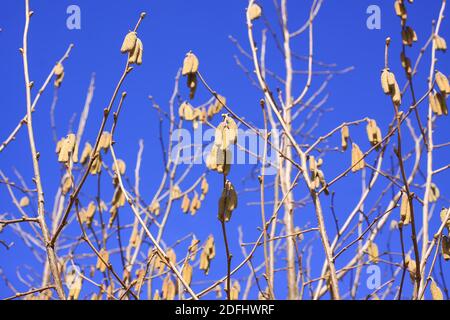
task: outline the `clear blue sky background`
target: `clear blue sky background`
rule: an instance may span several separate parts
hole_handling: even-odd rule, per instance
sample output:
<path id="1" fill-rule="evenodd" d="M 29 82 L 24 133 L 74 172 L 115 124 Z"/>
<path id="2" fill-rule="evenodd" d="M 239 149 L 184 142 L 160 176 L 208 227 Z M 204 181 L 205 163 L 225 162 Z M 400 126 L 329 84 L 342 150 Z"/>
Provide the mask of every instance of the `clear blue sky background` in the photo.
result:
<path id="1" fill-rule="evenodd" d="M 245 18 L 246 0 L 216 1 L 143 1 L 31 0 L 31 8 L 35 11 L 29 33 L 29 58 L 31 78 L 38 88 L 70 43 L 76 44 L 69 59 L 65 64 L 66 76 L 60 90 L 56 113 L 58 138 L 67 134 L 69 120 L 76 114 L 76 126 L 83 106 L 91 74 L 96 73 L 96 89 L 84 138 L 92 142 L 101 120 L 103 109 L 107 104 L 125 63 L 125 58 L 119 51 L 123 36 L 134 26 L 140 11 L 149 13 L 138 32 L 145 48 L 143 65 L 135 69 L 122 87 L 128 94 L 116 134 L 118 156 L 128 162 L 128 175 L 132 177 L 139 139 L 144 139 L 145 145 L 142 170 L 142 194 L 148 201 L 155 192 L 162 173 L 161 152 L 158 139 L 158 118 L 147 97 L 151 94 L 161 106 L 167 110 L 175 76 L 187 51 L 192 50 L 199 56 L 201 72 L 216 90 L 227 97 L 229 105 L 239 114 L 258 126 L 262 126 L 262 116 L 258 104 L 261 94 L 248 80 L 236 64 L 232 56 L 239 53 L 227 37 L 232 34 L 248 50 Z M 371 0 L 326 0 L 315 22 L 314 33 L 316 59 L 338 65 L 337 69 L 354 66 L 354 71 L 334 78 L 326 91 L 330 96 L 325 107 L 334 109 L 333 113 L 325 115 L 315 135 L 324 134 L 344 121 L 356 120 L 366 116 L 376 119 L 384 134 L 392 117 L 392 105 L 382 92 L 379 83 L 379 76 L 384 64 L 384 40 L 388 35 L 393 38 L 390 63 L 401 84 L 405 81 L 400 63 L 400 22 L 393 12 L 393 1 Z M 24 21 L 24 2 L 11 0 L 0 2 L 0 107 L 2 111 L 0 139 L 4 140 L 26 111 L 21 57 L 18 50 L 21 46 Z M 211 190 L 196 217 L 183 216 L 177 204 L 172 214 L 164 238 L 168 245 L 191 231 L 204 241 L 211 232 L 216 236 L 217 254 L 208 281 L 225 274 L 224 252 L 219 223 L 216 218 L 216 205 L 220 192 L 221 177 L 214 172 L 208 175 Z M 51 210 L 59 175 L 51 132 L 49 112 L 54 90 L 50 85 L 40 101 L 34 116 L 35 130 L 47 203 L 46 210 Z M 230 177 L 240 193 L 240 205 L 229 225 L 234 265 L 243 259 L 237 240 L 237 227 L 242 224 L 246 242 L 255 241 L 259 222 L 259 207 L 247 206 L 248 201 L 257 199 L 258 195 L 243 193 L 244 188 L 257 187 L 258 181 L 249 179 L 252 165 L 242 165 L 233 167 Z M 17 168 L 31 187 L 32 167 L 26 130 L 21 130 L 16 140 L 0 156 L 0 167 L 10 179 L 14 177 L 13 168 Z M 432 20 L 438 17 L 440 1 L 416 1 L 409 9 L 409 22 L 417 32 L 420 41 L 407 51 L 414 61 L 430 33 Z M 18 238 L 6 229 L 0 238 L 16 244 L 9 252 L 0 246 L 0 266 L 7 276 L 15 278 L 16 271 L 25 276 L 28 270 L 24 265 L 37 266 L 29 252 Z M 360 173 L 351 176 L 344 182 L 335 185 L 337 210 L 341 223 L 360 197 Z M 305 22 L 311 1 L 290 0 L 289 5 L 289 25 L 293 31 Z M 349 166 L 350 153 L 326 156 L 325 176 L 330 179 Z M 81 30 L 68 30 L 66 26 L 66 7 L 76 3 L 81 9 Z M 267 63 L 268 67 L 283 75 L 283 61 L 270 36 Z M 381 30 L 370 30 L 366 27 L 367 7 L 373 4 L 381 7 Z M 419 97 L 425 93 L 430 56 L 425 53 L 416 84 L 416 92 Z M 436 127 L 435 143 L 449 141 L 448 119 L 438 119 Z M 297 222 L 302 227 L 310 220 L 310 226 L 317 225 L 311 208 L 296 210 Z M 0 213 L 15 212 L 5 186 L 0 186 Z M 322 246 L 316 241 L 314 253 L 313 276 L 318 276 L 323 260 Z M 365 151 L 369 147 L 364 126 L 352 130 L 352 136 Z M 260 1 L 268 18 L 276 26 L 272 0 Z M 302 55 L 308 54 L 304 36 L 292 43 L 293 50 Z M 448 164 L 449 152 L 442 149 L 435 158 L 435 168 Z M 444 196 L 448 191 L 448 173 L 437 176 L 436 182 Z M 328 199 L 323 199 L 328 230 L 335 235 Z M 449 57 L 440 53 L 438 68 L 448 75 L 450 68 Z M 199 104 L 210 98 L 204 87 L 200 86 L 193 104 Z M 294 90 L 299 94 L 305 82 L 304 76 L 296 78 Z M 386 250 L 387 232 L 380 234 L 380 251 Z M 443 22 L 441 35 L 449 40 L 448 21 Z M 9 296 L 10 292 L 0 280 L 0 297 Z M 131 211 L 124 209 L 121 213 L 122 222 L 131 219 Z M 394 251 L 399 252 L 398 237 L 396 233 L 391 242 Z M 256 38 L 259 43 L 262 21 L 256 23 Z M 311 92 L 322 83 L 324 77 L 316 77 Z M 188 98 L 188 92 L 181 81 L 181 98 Z M 305 70 L 307 64 L 296 61 L 296 70 Z M 237 277 L 242 280 L 249 270 L 244 267 Z M 341 144 L 338 136 L 328 143 L 334 146 Z M 285 281 L 285 272 L 280 272 L 276 281 Z M 286 289 L 281 285 L 278 293 L 282 298 Z M 436 207 L 448 206 L 448 202 L 441 200 Z M 194 173 L 201 173 L 204 167 L 196 166 Z M 240 55 L 241 60 L 251 69 L 249 62 Z M 362 284 L 361 295 L 369 292 Z M 387 183 L 379 178 L 380 189 Z M 409 92 L 403 107 L 410 103 Z M 342 266 L 346 259 L 342 257 L 337 266 Z M 438 210 L 432 226 L 436 228 Z M 18 282 L 14 284 L 20 289 L 26 288 Z M 195 289 L 203 288 L 205 284 L 196 284 Z M 299 190 L 295 198 L 304 197 Z M 75 227 L 72 235 L 80 235 Z M 411 144 L 406 143 L 405 149 L 409 151 Z M 256 263 L 262 262 L 258 253 Z M 391 218 L 399 218 L 396 211 Z M 105 161 L 111 164 L 109 155 Z"/>

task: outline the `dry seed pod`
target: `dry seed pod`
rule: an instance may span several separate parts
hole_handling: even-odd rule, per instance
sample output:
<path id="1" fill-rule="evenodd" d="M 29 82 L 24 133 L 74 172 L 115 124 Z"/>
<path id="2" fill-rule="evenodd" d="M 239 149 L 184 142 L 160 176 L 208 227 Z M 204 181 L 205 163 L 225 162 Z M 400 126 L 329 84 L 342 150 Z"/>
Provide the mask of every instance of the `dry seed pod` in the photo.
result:
<path id="1" fill-rule="evenodd" d="M 327 184 L 325 179 L 324 174 L 322 170 L 317 170 L 317 176 L 320 183 L 320 186 L 325 189 L 324 190 L 325 195 L 329 195 L 329 191 L 327 187 Z"/>
<path id="2" fill-rule="evenodd" d="M 221 221 L 227 222 L 230 220 L 232 212 L 237 208 L 238 202 L 237 194 L 234 187 L 230 181 L 226 181 L 225 187 L 219 200 L 219 208 L 218 219 Z"/>
<path id="3" fill-rule="evenodd" d="M 98 146 L 98 149 L 102 149 L 105 151 L 107 151 L 108 150 L 110 146 L 112 141 L 112 137 L 110 133 L 106 131 L 104 132 L 103 132 L 100 138 Z"/>
<path id="4" fill-rule="evenodd" d="M 447 48 L 446 40 L 438 35 L 436 35 L 434 39 L 434 44 L 437 50 L 441 51 L 446 52 Z"/>
<path id="5" fill-rule="evenodd" d="M 116 208 L 119 208 L 124 206 L 126 202 L 126 198 L 125 195 L 120 187 L 117 187 L 115 190 L 112 201 L 112 206 Z"/>
<path id="6" fill-rule="evenodd" d="M 441 93 L 440 92 L 436 92 L 430 96 L 430 106 L 435 114 L 439 116 L 442 115 L 448 115 L 448 109 L 445 96 Z"/>
<path id="7" fill-rule="evenodd" d="M 389 83 L 390 72 L 389 69 L 386 68 L 382 70 L 381 77 L 381 83 L 383 91 L 386 94 L 390 94 L 391 92 L 391 87 Z"/>
<path id="8" fill-rule="evenodd" d="M 195 260 L 197 251 L 198 251 L 198 245 L 200 241 L 199 240 L 194 237 L 196 236 L 194 236 L 191 242 L 191 244 L 188 249 L 190 256 L 190 260 L 193 261 Z"/>
<path id="9" fill-rule="evenodd" d="M 207 114 L 208 114 L 208 118 L 211 119 L 214 115 L 219 113 L 222 109 L 225 104 L 226 106 L 226 98 L 222 96 L 217 94 L 216 97 L 217 98 L 213 100 L 215 101 L 209 106 Z"/>
<path id="10" fill-rule="evenodd" d="M 73 282 L 69 287 L 70 288 L 69 293 L 69 300 L 78 300 L 81 292 L 83 280 L 84 279 L 80 276 L 76 276 Z"/>
<path id="11" fill-rule="evenodd" d="M 171 192 L 170 190 L 171 199 L 174 200 L 178 199 L 180 198 L 182 193 L 180 187 L 178 185 L 174 185 L 176 186 L 173 186 Z"/>
<path id="12" fill-rule="evenodd" d="M 189 210 L 191 213 L 191 215 L 195 215 L 198 210 L 200 209 L 201 203 L 198 195 L 196 191 L 193 200 L 192 198 L 191 204 Z"/>
<path id="13" fill-rule="evenodd" d="M 405 261 L 407 265 L 410 276 L 412 282 L 415 282 L 417 265 L 416 266 L 416 261 L 411 259 L 409 255 L 407 255 Z"/>
<path id="14" fill-rule="evenodd" d="M 407 26 L 402 30 L 402 40 L 404 45 L 412 46 L 413 42 L 414 42 L 418 41 L 416 32 L 411 28 L 411 27 Z"/>
<path id="15" fill-rule="evenodd" d="M 180 105 L 179 110 L 179 116 L 180 118 L 188 121 L 192 121 L 194 118 L 194 109 L 188 102 L 184 102 Z"/>
<path id="16" fill-rule="evenodd" d="M 398 15 L 402 20 L 406 20 L 407 18 L 407 13 L 406 8 L 402 0 L 396 0 L 394 6 L 397 17 Z"/>
<path id="17" fill-rule="evenodd" d="M 349 130 L 348 126 L 343 126 L 341 129 L 341 142 L 342 150 L 345 151 L 347 149 L 348 145 L 348 141 L 350 136 L 349 135 Z"/>
<path id="18" fill-rule="evenodd" d="M 407 73 L 410 74 L 412 73 L 412 69 L 411 62 L 410 58 L 407 57 L 403 51 L 401 53 L 401 60 L 402 66 Z"/>
<path id="19" fill-rule="evenodd" d="M 432 280 L 430 285 L 430 289 L 433 301 L 434 300 L 444 300 L 442 291 L 440 289 L 437 285 L 435 281 L 433 280 Z"/>
<path id="20" fill-rule="evenodd" d="M 131 247 L 135 248 L 138 247 L 138 246 L 140 242 L 139 234 L 137 226 L 136 225 L 133 229 L 132 234 L 131 234 L 129 243 Z"/>
<path id="21" fill-rule="evenodd" d="M 28 206 L 30 202 L 29 198 L 26 196 L 24 196 L 20 199 L 19 206 L 23 208 Z"/>
<path id="22" fill-rule="evenodd" d="M 239 283 L 236 279 L 234 282 L 233 280 L 233 284 L 230 291 L 230 299 L 233 300 L 237 300 L 239 299 L 239 295 L 241 288 Z"/>
<path id="23" fill-rule="evenodd" d="M 400 213 L 401 221 L 402 221 L 404 225 L 406 225 L 410 224 L 411 220 L 411 214 L 410 203 L 408 197 L 409 196 L 405 193 L 402 194 L 401 202 Z"/>
<path id="24" fill-rule="evenodd" d="M 450 94 L 450 86 L 448 78 L 445 75 L 438 71 L 435 76 L 437 85 L 438 85 L 440 91 L 444 94 Z"/>
<path id="25" fill-rule="evenodd" d="M 121 52 L 123 53 L 130 52 L 130 53 L 135 49 L 137 41 L 137 33 L 133 31 L 130 31 L 125 37 L 121 48 Z"/>
<path id="26" fill-rule="evenodd" d="M 65 195 L 71 190 L 72 186 L 72 180 L 70 176 L 69 175 L 65 175 L 65 177 L 63 179 L 62 190 L 62 194 Z"/>
<path id="27" fill-rule="evenodd" d="M 181 206 L 182 212 L 186 214 L 189 210 L 190 204 L 190 200 L 187 194 L 185 194 L 183 198 Z"/>
<path id="28" fill-rule="evenodd" d="M 442 239 L 442 253 L 443 257 L 446 261 L 450 260 L 450 238 L 446 236 L 443 236 Z"/>
<path id="29" fill-rule="evenodd" d="M 226 150 L 231 144 L 236 144 L 237 140 L 238 128 L 235 122 L 232 118 L 225 114 L 223 120 L 216 129 L 215 134 L 215 144 L 218 145 L 221 150 Z"/>
<path id="30" fill-rule="evenodd" d="M 82 153 L 80 160 L 80 162 L 82 165 L 86 164 L 86 163 L 88 160 L 92 151 L 92 147 L 90 143 L 86 142 L 83 150 Z"/>
<path id="31" fill-rule="evenodd" d="M 146 274 L 146 270 L 144 269 L 140 269 L 136 271 L 136 278 L 137 276 L 136 282 L 135 289 L 137 292 L 141 292 L 140 291 L 144 282 L 145 274 Z"/>
<path id="32" fill-rule="evenodd" d="M 201 254 L 200 261 L 200 270 L 204 270 L 205 274 L 208 274 L 210 266 L 210 262 L 215 256 L 215 249 L 214 238 L 211 234 L 205 243 L 204 247 Z"/>
<path id="33" fill-rule="evenodd" d="M 101 156 L 99 152 L 97 152 L 94 157 L 94 159 L 90 169 L 90 174 L 95 175 L 99 174 L 101 172 L 102 166 L 102 160 Z"/>
<path id="34" fill-rule="evenodd" d="M 59 88 L 61 85 L 65 75 L 64 71 L 60 76 L 57 76 L 54 82 L 54 86 L 57 88 Z"/>
<path id="35" fill-rule="evenodd" d="M 176 293 L 176 288 L 174 282 L 171 280 L 170 275 L 166 275 L 168 276 L 164 279 L 162 289 L 162 299 L 165 300 L 174 300 Z"/>
<path id="36" fill-rule="evenodd" d="M 189 96 L 191 100 L 194 99 L 195 94 L 197 87 L 197 74 L 195 73 L 189 73 L 187 76 L 187 85 L 190 91 L 190 95 Z"/>
<path id="37" fill-rule="evenodd" d="M 197 57 L 192 52 L 188 52 L 186 55 L 185 59 L 184 59 L 182 71 L 182 75 L 185 76 L 189 74 L 196 73 L 198 70 L 199 65 L 199 61 Z"/>
<path id="38" fill-rule="evenodd" d="M 231 167 L 231 163 L 232 159 L 231 152 L 230 150 L 219 150 L 218 148 L 216 155 L 216 160 L 215 158 L 217 172 L 226 176 L 229 174 Z"/>
<path id="39" fill-rule="evenodd" d="M 102 259 L 100 259 L 100 257 L 98 257 L 96 267 L 101 272 L 105 272 L 107 268 L 107 264 L 109 263 L 109 253 L 103 248 L 102 248 L 99 253 L 101 257 Z M 103 261 L 101 260 L 103 259 Z M 105 262 L 103 262 L 104 260 Z M 106 264 L 104 263 L 106 262 Z"/>
<path id="40" fill-rule="evenodd" d="M 370 142 L 373 147 L 382 141 L 381 131 L 377 124 L 375 120 L 371 119 L 368 123 L 366 127 L 366 131 L 368 136 L 369 142 Z"/>
<path id="41" fill-rule="evenodd" d="M 74 134 L 70 134 L 61 142 L 58 155 L 58 161 L 61 162 L 65 163 L 69 161 L 70 157 L 73 152 L 75 145 L 76 142 L 76 138 Z"/>
<path id="42" fill-rule="evenodd" d="M 114 162 L 112 167 L 113 171 L 117 174 L 118 173 L 123 176 L 126 170 L 126 165 L 124 161 L 120 159 L 117 159 L 117 162 Z M 117 163 L 117 167 L 116 169 L 116 165 Z"/>
<path id="43" fill-rule="evenodd" d="M 160 205 L 158 200 L 156 198 L 156 200 L 152 202 L 148 209 L 150 212 L 151 213 L 155 215 L 156 216 L 158 216 L 160 213 Z"/>
<path id="44" fill-rule="evenodd" d="M 138 38 L 136 42 L 135 46 L 131 52 L 130 51 L 128 60 L 129 64 L 138 64 L 138 65 L 142 64 L 142 54 L 143 46 L 141 40 Z"/>
<path id="45" fill-rule="evenodd" d="M 360 149 L 358 145 L 356 143 L 352 143 L 352 172 L 355 172 L 361 170 L 365 167 L 365 162 L 363 158 L 363 154 Z"/>
<path id="46" fill-rule="evenodd" d="M 248 13 L 248 18 L 252 21 L 261 17 L 262 13 L 262 9 L 261 8 L 258 4 L 254 3 L 248 8 L 248 10 L 247 15 Z"/>
<path id="47" fill-rule="evenodd" d="M 138 55 L 136 61 L 136 63 L 137 65 L 141 65 L 143 60 L 143 50 L 144 52 L 142 41 L 139 39 L 137 39 L 137 46 L 139 46 L 139 50 Z"/>
<path id="48" fill-rule="evenodd" d="M 428 199 L 430 203 L 436 202 L 439 199 L 440 195 L 440 191 L 437 186 L 433 183 L 431 183 L 429 196 Z"/>
<path id="49" fill-rule="evenodd" d="M 88 227 L 89 226 L 91 225 L 91 224 L 96 211 L 96 206 L 94 202 L 92 201 L 91 201 L 88 206 L 85 212 L 85 221 Z"/>
<path id="50" fill-rule="evenodd" d="M 379 252 L 378 247 L 375 243 L 371 242 L 370 242 L 367 249 L 368 251 L 369 260 L 374 263 L 377 264 L 379 261 Z"/>
<path id="51" fill-rule="evenodd" d="M 445 223 L 446 228 L 450 231 L 450 217 L 445 221 L 446 218 L 448 213 L 449 213 L 450 207 L 449 209 L 445 208 L 442 208 L 440 212 L 440 216 L 442 224 L 443 223 Z"/>
<path id="52" fill-rule="evenodd" d="M 397 82 L 395 82 L 393 93 L 391 95 L 393 103 L 397 106 L 401 105 L 402 100 L 401 93 L 399 86 Z"/>
<path id="53" fill-rule="evenodd" d="M 61 76 L 64 72 L 64 68 L 62 64 L 58 62 L 55 66 L 53 70 L 54 74 L 57 76 Z"/>
<path id="54" fill-rule="evenodd" d="M 201 190 L 203 195 L 206 195 L 208 193 L 209 189 L 209 185 L 206 178 L 204 176 L 201 183 Z"/>
<path id="55" fill-rule="evenodd" d="M 166 252 L 167 257 L 169 260 L 173 265 L 176 265 L 176 255 L 175 251 L 171 248 L 169 248 Z"/>
<path id="56" fill-rule="evenodd" d="M 186 262 L 183 268 L 182 272 L 182 276 L 185 281 L 188 285 L 190 285 L 192 281 L 193 269 L 193 267 L 188 263 L 190 262 Z"/>

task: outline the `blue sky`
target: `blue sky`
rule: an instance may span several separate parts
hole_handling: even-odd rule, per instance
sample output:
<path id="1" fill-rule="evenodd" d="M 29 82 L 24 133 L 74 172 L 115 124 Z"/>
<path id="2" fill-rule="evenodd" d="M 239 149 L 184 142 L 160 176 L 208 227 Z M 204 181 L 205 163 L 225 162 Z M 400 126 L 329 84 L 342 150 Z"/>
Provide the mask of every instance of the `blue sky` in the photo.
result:
<path id="1" fill-rule="evenodd" d="M 63 54 L 71 42 L 76 45 L 64 66 L 66 74 L 59 96 L 56 112 L 58 137 L 66 136 L 72 116 L 77 126 L 92 72 L 96 73 L 96 89 L 84 137 L 92 142 L 101 120 L 103 109 L 107 104 L 125 63 L 125 58 L 119 50 L 123 37 L 134 25 L 141 11 L 147 11 L 147 16 L 138 32 L 144 44 L 144 62 L 127 79 L 123 87 L 128 94 L 116 133 L 117 140 L 116 151 L 129 165 L 128 174 L 132 180 L 139 139 L 144 139 L 145 147 L 141 172 L 143 197 L 151 200 L 163 171 L 158 133 L 159 119 L 148 98 L 149 94 L 167 111 L 175 76 L 187 51 L 192 50 L 200 58 L 200 70 L 212 87 L 224 96 L 233 110 L 257 126 L 262 126 L 262 116 L 258 104 L 262 96 L 236 64 L 233 55 L 238 55 L 247 68 L 252 68 L 250 62 L 241 56 L 229 39 L 230 34 L 248 50 L 245 16 L 246 0 L 216 1 L 143 1 L 31 0 L 31 7 L 34 11 L 29 34 L 29 57 L 31 78 L 38 88 L 55 63 Z M 405 81 L 400 63 L 400 22 L 394 13 L 392 1 L 370 0 L 325 0 L 314 26 L 315 56 L 317 60 L 337 64 L 336 70 L 354 66 L 353 72 L 334 77 L 326 91 L 329 96 L 325 107 L 335 109 L 323 118 L 314 136 L 324 134 L 341 123 L 366 117 L 374 118 L 385 134 L 392 119 L 392 105 L 382 92 L 379 83 L 380 72 L 384 65 L 384 42 L 387 35 L 392 38 L 390 65 L 402 85 Z M 24 1 L 1 1 L 0 6 L 0 103 L 3 121 L 0 127 L 0 140 L 5 139 L 25 113 L 25 95 L 21 57 L 18 50 L 21 46 L 24 18 Z M 225 260 L 219 222 L 216 218 L 216 205 L 220 192 L 221 177 L 213 172 L 208 175 L 211 190 L 196 217 L 183 216 L 177 207 L 170 217 L 164 239 L 168 245 L 192 231 L 203 241 L 211 233 L 216 236 L 217 256 L 207 280 L 211 280 L 225 274 Z M 230 177 L 238 190 L 240 204 L 228 226 L 232 241 L 233 265 L 241 261 L 242 256 L 237 239 L 237 227 L 242 225 L 246 242 L 252 242 L 258 234 L 259 206 L 247 206 L 246 202 L 258 200 L 257 194 L 245 193 L 244 189 L 258 186 L 257 180 L 250 178 L 252 165 L 241 165 L 233 168 Z M 50 85 L 43 95 L 33 116 L 48 210 L 51 210 L 60 172 L 55 157 L 49 114 L 54 90 Z M 26 130 L 21 130 L 16 139 L 0 156 L 0 169 L 12 179 L 15 167 L 24 177 L 31 186 L 32 167 Z M 409 22 L 417 32 L 419 42 L 407 51 L 414 62 L 431 31 L 431 21 L 438 16 L 441 1 L 417 1 L 409 7 Z M 7 276 L 14 277 L 16 272 L 27 273 L 26 264 L 40 269 L 19 239 L 6 229 L 0 238 L 16 244 L 9 252 L 0 247 L 0 266 Z M 360 191 L 360 174 L 356 174 L 335 185 L 337 210 L 341 221 L 357 201 Z M 311 1 L 290 0 L 289 5 L 289 26 L 293 29 L 304 24 Z M 331 179 L 349 166 L 350 153 L 325 156 L 325 176 Z M 267 66 L 283 75 L 283 61 L 270 36 L 268 41 Z M 73 3 L 81 8 L 81 30 L 69 30 L 66 26 L 66 8 Z M 424 56 L 415 86 L 419 97 L 425 93 L 430 57 L 428 51 Z M 378 5 L 381 9 L 381 30 L 369 30 L 366 26 L 368 5 Z M 313 211 L 308 207 L 296 211 L 296 222 L 302 227 L 310 220 L 310 226 L 316 225 Z M 445 118 L 436 122 L 435 144 L 447 142 L 449 137 Z M 5 187 L 0 184 L 0 213 L 15 212 Z M 313 274 L 318 277 L 323 260 L 321 242 L 315 241 Z M 352 131 L 352 136 L 366 151 L 369 147 L 363 126 Z M 307 55 L 307 39 L 303 36 L 292 43 L 293 50 L 302 55 Z M 260 1 L 269 20 L 277 26 L 272 0 Z M 444 196 L 448 193 L 448 172 L 437 176 L 435 181 Z M 334 223 L 329 209 L 329 199 L 324 199 L 325 217 L 328 229 L 334 236 Z M 435 156 L 435 168 L 448 164 L 449 151 L 444 149 Z M 438 68 L 448 75 L 450 67 L 448 56 L 439 53 Z M 193 104 L 201 104 L 211 97 L 200 85 Z M 280 297 L 285 294 L 285 274 L 281 271 L 277 276 Z M 298 94 L 304 86 L 305 76 L 297 76 L 294 91 Z M 260 42 L 263 25 L 259 20 L 255 25 L 256 40 Z M 314 77 L 311 93 L 319 87 L 325 77 Z M 448 21 L 443 21 L 441 35 L 449 40 Z M 379 249 L 386 250 L 387 233 L 381 233 Z M 190 182 L 205 170 L 200 164 L 195 167 Z M 10 292 L 0 280 L 0 297 L 9 296 Z M 127 209 L 121 213 L 121 221 L 131 221 L 131 212 Z M 187 99 L 188 91 L 181 80 L 181 98 Z M 249 271 L 246 266 L 236 277 L 243 280 Z M 296 70 L 306 70 L 306 64 L 296 60 Z M 393 250 L 399 252 L 397 233 L 393 238 Z M 328 145 L 339 146 L 339 137 L 334 137 Z M 95 182 L 92 178 L 85 188 L 90 191 Z M 441 200 L 436 207 L 448 206 L 447 200 Z M 73 235 L 80 235 L 76 227 L 69 229 Z M 300 190 L 295 193 L 297 200 L 303 196 Z M 426 119 L 425 108 L 421 108 L 422 119 Z M 438 210 L 431 226 L 436 227 Z M 405 142 L 405 150 L 409 151 L 412 145 Z M 369 293 L 362 285 L 361 295 Z M 17 288 L 25 289 L 24 285 L 16 282 Z M 403 107 L 410 103 L 409 93 Z M 255 259 L 261 263 L 260 251 Z M 379 190 L 387 183 L 382 180 Z M 257 297 L 254 289 L 250 297 Z M 199 283 L 196 290 L 204 287 Z"/>

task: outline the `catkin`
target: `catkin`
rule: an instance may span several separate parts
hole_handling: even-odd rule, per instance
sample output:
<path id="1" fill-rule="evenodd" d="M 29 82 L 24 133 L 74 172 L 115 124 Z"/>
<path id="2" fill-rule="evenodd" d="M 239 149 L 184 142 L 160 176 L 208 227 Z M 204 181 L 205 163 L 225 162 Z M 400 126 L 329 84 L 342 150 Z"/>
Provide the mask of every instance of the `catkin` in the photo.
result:
<path id="1" fill-rule="evenodd" d="M 363 158 L 363 154 L 360 149 L 358 145 L 356 143 L 352 143 L 352 172 L 355 172 L 361 170 L 365 167 L 365 162 Z"/>

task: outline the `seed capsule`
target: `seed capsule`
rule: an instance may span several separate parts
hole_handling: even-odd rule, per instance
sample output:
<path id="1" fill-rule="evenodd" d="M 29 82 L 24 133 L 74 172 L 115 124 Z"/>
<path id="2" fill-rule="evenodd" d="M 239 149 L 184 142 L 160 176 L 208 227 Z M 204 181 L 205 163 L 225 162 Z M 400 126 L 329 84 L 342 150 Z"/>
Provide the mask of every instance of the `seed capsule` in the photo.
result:
<path id="1" fill-rule="evenodd" d="M 121 52 L 123 53 L 130 52 L 130 53 L 135 49 L 137 41 L 137 33 L 133 31 L 130 31 L 125 37 L 121 48 Z"/>

